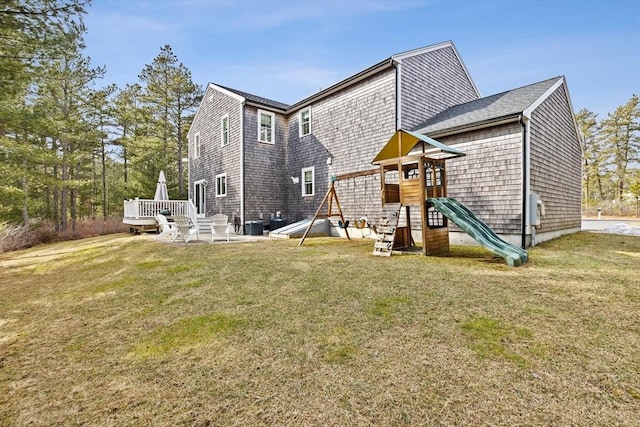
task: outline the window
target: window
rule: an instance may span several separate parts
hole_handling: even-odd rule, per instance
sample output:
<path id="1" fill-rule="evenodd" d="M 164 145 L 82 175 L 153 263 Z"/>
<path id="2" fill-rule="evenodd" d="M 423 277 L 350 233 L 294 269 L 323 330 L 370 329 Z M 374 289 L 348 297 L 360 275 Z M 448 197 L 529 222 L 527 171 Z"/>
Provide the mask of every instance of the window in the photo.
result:
<path id="1" fill-rule="evenodd" d="M 309 106 L 305 109 L 300 111 L 299 116 L 299 136 L 303 136 L 307 135 L 311 133 L 311 111 Z"/>
<path id="2" fill-rule="evenodd" d="M 275 117 L 273 113 L 260 110 L 258 110 L 258 141 L 261 142 L 274 144 L 274 135 L 273 135 L 275 124 Z"/>
<path id="3" fill-rule="evenodd" d="M 226 174 L 218 174 L 220 175 L 216 175 L 216 197 L 219 197 L 226 196 Z"/>
<path id="4" fill-rule="evenodd" d="M 194 158 L 198 159 L 201 155 L 201 150 L 200 133 L 196 133 L 194 137 Z"/>
<path id="5" fill-rule="evenodd" d="M 225 146 L 228 145 L 229 141 L 229 116 L 230 115 L 226 114 L 221 118 L 221 146 Z"/>
<path id="6" fill-rule="evenodd" d="M 302 191 L 302 196 L 314 196 L 314 167 L 310 167 L 302 169 L 302 176 L 303 180 Z"/>

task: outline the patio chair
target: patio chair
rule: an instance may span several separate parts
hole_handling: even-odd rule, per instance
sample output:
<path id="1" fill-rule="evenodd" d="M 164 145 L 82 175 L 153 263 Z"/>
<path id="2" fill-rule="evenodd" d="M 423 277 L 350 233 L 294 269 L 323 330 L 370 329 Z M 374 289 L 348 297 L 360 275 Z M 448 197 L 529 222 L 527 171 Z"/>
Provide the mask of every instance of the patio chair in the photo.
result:
<path id="1" fill-rule="evenodd" d="M 212 217 L 212 240 L 213 242 L 216 236 L 222 236 L 226 235 L 226 240 L 229 241 L 230 232 L 230 228 L 228 222 L 228 216 L 223 214 L 217 214 Z"/>
<path id="2" fill-rule="evenodd" d="M 170 237 L 174 240 L 177 233 L 177 229 L 175 225 L 168 222 L 167 217 L 161 214 L 155 216 L 160 232 L 156 238 L 159 239 L 166 237 Z"/>
<path id="3" fill-rule="evenodd" d="M 197 240 L 199 237 L 197 225 L 192 225 L 189 217 L 180 215 L 175 215 L 174 219 L 177 230 L 176 234 L 172 240 L 172 242 L 177 240 L 178 238 L 182 239 L 187 244 L 193 237 L 195 235 Z"/>

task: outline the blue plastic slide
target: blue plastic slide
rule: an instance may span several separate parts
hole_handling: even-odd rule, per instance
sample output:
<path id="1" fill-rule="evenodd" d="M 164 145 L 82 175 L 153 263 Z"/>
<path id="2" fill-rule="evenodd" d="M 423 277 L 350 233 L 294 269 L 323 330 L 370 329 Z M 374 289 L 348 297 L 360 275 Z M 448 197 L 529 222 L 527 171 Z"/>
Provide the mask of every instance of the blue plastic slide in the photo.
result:
<path id="1" fill-rule="evenodd" d="M 509 243 L 500 238 L 494 231 L 483 222 L 477 218 L 475 214 L 465 206 L 454 199 L 441 197 L 442 198 L 429 198 L 428 202 L 432 203 L 435 208 L 450 220 L 472 237 L 480 244 L 494 253 L 504 258 L 509 266 L 519 266 L 527 262 L 528 258 L 528 253 L 523 249 Z"/>

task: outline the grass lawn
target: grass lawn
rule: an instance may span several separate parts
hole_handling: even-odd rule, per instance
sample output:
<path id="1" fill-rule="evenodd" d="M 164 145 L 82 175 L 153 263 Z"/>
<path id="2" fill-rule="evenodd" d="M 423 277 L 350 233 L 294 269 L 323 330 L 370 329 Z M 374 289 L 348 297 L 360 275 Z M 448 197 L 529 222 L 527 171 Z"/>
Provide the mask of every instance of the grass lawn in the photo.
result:
<path id="1" fill-rule="evenodd" d="M 640 413 L 640 237 L 579 233 L 532 248 L 528 265 L 513 269 L 481 248 L 453 247 L 450 257 L 394 256 L 390 258 L 372 257 L 372 240 L 307 239 L 301 248 L 297 240 L 234 244 L 163 244 L 141 236 L 115 235 L 43 246 L 0 256 L 0 425 L 223 425 L 336 425 L 637 425 Z"/>

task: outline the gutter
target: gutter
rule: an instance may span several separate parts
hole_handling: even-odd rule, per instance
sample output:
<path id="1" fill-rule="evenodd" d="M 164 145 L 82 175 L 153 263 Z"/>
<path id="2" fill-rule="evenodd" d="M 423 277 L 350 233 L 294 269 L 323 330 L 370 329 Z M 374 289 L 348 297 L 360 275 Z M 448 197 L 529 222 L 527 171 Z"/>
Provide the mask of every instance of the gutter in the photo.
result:
<path id="1" fill-rule="evenodd" d="M 253 106 L 259 108 L 259 109 L 268 111 L 280 114 L 287 114 L 287 110 L 281 109 L 264 104 L 259 103 L 250 101 L 245 101 L 245 104 L 249 106 Z"/>
<path id="2" fill-rule="evenodd" d="M 442 137 L 458 134 L 462 132 L 469 132 L 499 125 L 520 121 L 522 116 L 519 114 L 511 114 L 509 115 L 486 120 L 470 124 L 461 125 L 433 132 L 428 132 L 429 137 L 436 139 Z M 425 132 L 421 129 L 414 131 L 419 133 L 423 133 Z"/>

